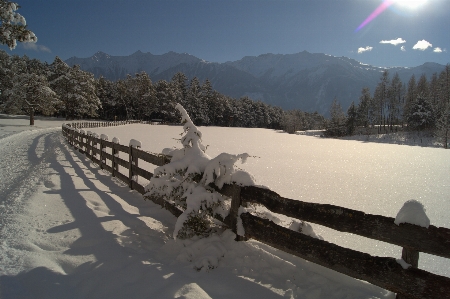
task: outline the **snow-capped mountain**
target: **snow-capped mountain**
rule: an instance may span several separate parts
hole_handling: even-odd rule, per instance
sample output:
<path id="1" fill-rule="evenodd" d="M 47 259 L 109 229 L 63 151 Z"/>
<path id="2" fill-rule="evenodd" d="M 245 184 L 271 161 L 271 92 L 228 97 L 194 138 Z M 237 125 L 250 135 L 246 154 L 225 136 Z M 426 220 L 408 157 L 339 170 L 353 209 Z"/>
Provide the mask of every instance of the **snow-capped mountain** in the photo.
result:
<path id="1" fill-rule="evenodd" d="M 195 76 L 201 80 L 209 79 L 216 90 L 224 94 L 237 98 L 244 96 L 288 109 L 299 109 L 311 112 L 316 111 L 327 116 L 331 102 L 334 98 L 338 99 L 345 110 L 353 100 L 357 104 L 362 87 L 369 87 L 373 91 L 383 71 L 388 69 L 391 75 L 398 73 L 405 85 L 414 73 L 417 80 L 423 73 L 430 79 L 432 74 L 441 72 L 445 66 L 434 63 L 428 63 L 412 68 L 395 67 L 389 68 L 382 68 L 364 64 L 350 58 L 333 56 L 319 53 L 310 53 L 305 51 L 294 54 L 265 54 L 257 56 L 248 56 L 236 61 L 221 63 L 208 62 L 191 55 L 172 52 L 160 55 L 138 52 L 128 56 L 112 56 L 102 52 L 98 52 L 89 58 L 71 58 L 65 61 L 70 65 L 79 64 L 82 69 L 93 73 L 96 77 L 103 76 L 110 80 L 124 79 L 127 74 L 133 75 L 144 70 L 151 78 L 155 82 L 162 79 L 170 80 L 176 72 L 182 72 L 190 79 Z"/>

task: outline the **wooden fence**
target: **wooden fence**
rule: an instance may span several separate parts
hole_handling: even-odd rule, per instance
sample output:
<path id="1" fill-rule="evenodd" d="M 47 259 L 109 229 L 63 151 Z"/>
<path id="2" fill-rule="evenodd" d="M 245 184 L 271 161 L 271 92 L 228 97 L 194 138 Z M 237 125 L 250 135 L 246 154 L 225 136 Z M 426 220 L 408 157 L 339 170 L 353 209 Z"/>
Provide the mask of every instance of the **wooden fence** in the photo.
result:
<path id="1" fill-rule="evenodd" d="M 235 185 L 226 185 L 220 190 L 213 184 L 209 185 L 222 194 L 232 199 L 230 213 L 225 219 L 217 218 L 236 233 L 237 229 L 237 218 L 241 218 L 245 231 L 245 237 L 238 237 L 239 241 L 252 238 L 281 250 L 357 279 L 363 280 L 396 293 L 398 298 L 413 298 L 417 299 L 432 298 L 450 298 L 450 278 L 434 274 L 418 268 L 419 251 L 450 259 L 450 229 L 431 225 L 427 228 L 409 224 L 394 225 L 394 218 L 369 214 L 359 211 L 332 205 L 311 203 L 285 198 L 270 190 L 254 186 L 242 187 Z M 131 146 L 126 146 L 101 139 L 92 135 L 84 134 L 73 128 L 81 128 L 79 124 L 63 125 L 62 131 L 68 142 L 100 166 L 141 194 L 145 194 L 145 188 L 134 179 L 137 175 L 149 180 L 154 174 L 139 167 L 139 160 L 160 166 L 170 162 L 170 157 L 152 154 Z M 249 213 L 238 214 L 239 207 L 250 203 L 261 204 L 271 211 L 290 217 L 325 226 L 341 232 L 346 232 L 400 246 L 402 247 L 402 259 L 413 266 L 405 270 L 394 258 L 374 256 L 311 237 L 280 226 L 268 220 L 257 217 Z M 164 207 L 177 217 L 183 213 L 178 207 L 160 198 L 148 198 Z M 128 153 L 128 160 L 119 159 L 118 152 Z M 116 125 L 116 123 L 99 123 L 99 126 Z M 119 166 L 124 167 L 127 175 L 119 171 Z M 110 148 L 113 154 L 106 153 L 105 148 Z M 111 166 L 107 165 L 106 160 L 111 161 Z"/>

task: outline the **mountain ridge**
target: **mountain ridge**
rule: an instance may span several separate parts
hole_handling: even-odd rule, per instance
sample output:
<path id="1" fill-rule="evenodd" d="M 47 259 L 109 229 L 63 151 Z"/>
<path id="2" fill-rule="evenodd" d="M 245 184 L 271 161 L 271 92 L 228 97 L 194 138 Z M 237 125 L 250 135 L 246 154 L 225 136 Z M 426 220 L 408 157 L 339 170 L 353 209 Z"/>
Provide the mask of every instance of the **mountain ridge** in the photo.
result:
<path id="1" fill-rule="evenodd" d="M 93 73 L 96 78 L 101 76 L 113 81 L 126 78 L 128 74 L 132 75 L 144 71 L 149 75 L 152 81 L 165 80 L 170 81 L 174 74 L 181 71 L 190 79 L 196 77 L 200 80 L 210 79 L 214 89 L 226 95 L 236 98 L 245 96 L 287 109 L 299 109 L 310 112 L 316 111 L 327 116 L 332 100 L 337 98 L 345 110 L 353 101 L 357 104 L 362 87 L 369 87 L 372 93 L 383 71 L 388 70 L 391 76 L 397 72 L 405 85 L 413 74 L 418 78 L 424 73 L 430 80 L 432 74 L 443 70 L 446 66 L 430 62 L 414 67 L 378 67 L 361 63 L 356 60 L 345 57 L 338 57 L 321 53 L 310 53 L 306 51 L 290 54 L 275 54 L 269 53 L 256 56 L 246 56 L 239 60 L 220 63 L 206 61 L 186 53 L 177 53 L 172 51 L 162 54 L 145 53 L 138 51 L 128 56 L 115 56 L 99 51 L 92 56 L 87 58 L 72 57 L 66 60 L 67 64 L 72 66 L 78 64 L 84 70 Z"/>

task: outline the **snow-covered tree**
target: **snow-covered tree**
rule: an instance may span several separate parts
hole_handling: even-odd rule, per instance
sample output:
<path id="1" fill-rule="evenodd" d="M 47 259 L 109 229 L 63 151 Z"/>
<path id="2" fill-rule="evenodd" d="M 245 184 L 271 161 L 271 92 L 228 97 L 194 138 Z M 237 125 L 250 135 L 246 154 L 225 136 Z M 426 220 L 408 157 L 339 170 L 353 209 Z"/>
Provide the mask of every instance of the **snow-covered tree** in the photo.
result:
<path id="1" fill-rule="evenodd" d="M 5 100 L 6 100 L 4 92 L 8 89 L 12 87 L 12 79 L 14 76 L 11 69 L 11 60 L 9 55 L 4 51 L 0 50 L 0 104 Z"/>
<path id="2" fill-rule="evenodd" d="M 12 88 L 6 91 L 8 98 L 6 102 L 2 104 L 2 107 L 5 112 L 15 114 L 19 114 L 24 112 L 30 116 L 30 125 L 34 125 L 34 114 L 38 111 L 46 115 L 54 113 L 61 102 L 59 100 L 55 92 L 49 87 L 46 77 L 41 75 L 40 76 L 32 73 L 25 73 L 17 76 L 14 79 Z"/>
<path id="3" fill-rule="evenodd" d="M 347 135 L 353 135 L 354 131 L 355 131 L 356 125 L 357 111 L 354 103 L 353 101 L 347 111 L 346 125 L 347 131 Z"/>
<path id="4" fill-rule="evenodd" d="M 393 130 L 393 125 L 398 125 L 401 117 L 401 107 L 403 103 L 404 91 L 403 85 L 397 72 L 392 79 L 388 88 L 388 124 L 391 131 Z"/>
<path id="5" fill-rule="evenodd" d="M 435 123 L 435 117 L 432 105 L 426 97 L 422 94 L 420 94 L 412 105 L 410 109 L 410 113 L 407 119 L 408 128 L 411 130 L 419 130 L 430 129 L 434 127 Z"/>
<path id="6" fill-rule="evenodd" d="M 36 42 L 37 38 L 33 32 L 27 29 L 25 17 L 16 12 L 20 7 L 17 3 L 7 1 L 3 0 L 0 0 L 0 44 L 6 44 L 11 50 L 15 48 L 17 44 L 17 41 L 22 42 Z"/>
<path id="7" fill-rule="evenodd" d="M 407 122 L 408 117 L 410 116 L 412 107 L 417 97 L 417 85 L 414 73 L 409 80 L 407 86 L 406 90 L 404 107 L 403 112 L 403 122 Z"/>
<path id="8" fill-rule="evenodd" d="M 370 90 L 368 87 L 364 87 L 361 92 L 358 105 L 357 108 L 357 117 L 356 115 L 357 126 L 362 126 L 366 128 L 370 127 L 369 126 L 369 125 L 373 125 L 373 114 L 371 108 L 371 106 L 372 98 L 370 94 Z"/>
<path id="9" fill-rule="evenodd" d="M 345 136 L 347 132 L 346 125 L 346 117 L 339 102 L 335 99 L 334 99 L 331 106 L 330 111 L 331 118 L 330 119 L 327 123 L 326 127 L 325 136 L 333 137 L 335 136 L 336 137 Z"/>
<path id="10" fill-rule="evenodd" d="M 450 104 L 447 104 L 443 111 L 441 113 L 439 119 L 437 119 L 436 124 L 435 136 L 442 142 L 443 146 L 443 147 L 447 149 L 450 142 Z"/>
<path id="11" fill-rule="evenodd" d="M 376 119 L 376 121 L 379 125 L 379 130 L 381 130 L 382 125 L 386 118 L 386 114 L 389 95 L 389 73 L 386 69 L 380 78 L 380 81 L 376 87 L 374 92 L 373 99 L 374 108 Z"/>
<path id="12" fill-rule="evenodd" d="M 192 121 L 186 111 L 181 105 L 177 103 L 176 108 L 182 116 L 182 120 L 184 132 L 181 140 L 182 148 L 176 149 L 164 149 L 162 153 L 173 157 L 170 163 L 159 167 L 155 169 L 155 175 L 146 187 L 146 197 L 157 197 L 174 203 L 180 206 L 184 211 L 179 217 L 175 226 L 174 237 L 183 238 L 188 238 L 195 235 L 206 236 L 214 230 L 215 224 L 212 220 L 213 214 L 219 214 L 223 219 L 229 214 L 230 200 L 213 189 L 208 185 L 214 183 L 218 188 L 222 188 L 224 184 L 254 185 L 254 178 L 246 172 L 237 169 L 235 163 L 240 160 L 243 164 L 249 156 L 248 154 L 234 155 L 223 153 L 212 159 L 206 154 L 206 148 L 201 140 L 202 134 Z"/>
<path id="13" fill-rule="evenodd" d="M 52 72 L 50 76 L 50 84 L 52 88 L 58 95 L 63 104 L 62 112 L 65 114 L 67 119 L 72 119 L 86 116 L 93 117 L 97 116 L 97 111 L 101 106 L 100 100 L 96 94 L 96 87 L 93 74 L 81 70 L 79 66 L 77 65 L 70 67 L 60 59 L 56 57 L 54 62 L 51 66 Z"/>

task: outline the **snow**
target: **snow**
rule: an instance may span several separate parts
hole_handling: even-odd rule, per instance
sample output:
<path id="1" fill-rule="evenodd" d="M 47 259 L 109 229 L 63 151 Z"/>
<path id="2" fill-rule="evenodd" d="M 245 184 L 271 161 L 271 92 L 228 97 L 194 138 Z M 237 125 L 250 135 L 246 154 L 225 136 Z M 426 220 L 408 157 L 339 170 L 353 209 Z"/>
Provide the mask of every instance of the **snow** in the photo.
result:
<path id="1" fill-rule="evenodd" d="M 137 148 L 141 148 L 142 147 L 142 143 L 138 140 L 134 139 L 130 139 L 129 146 Z"/>
<path id="2" fill-rule="evenodd" d="M 321 138 L 311 136 L 287 134 L 281 131 L 261 129 L 214 127 L 199 127 L 209 155 L 213 157 L 223 152 L 234 154 L 247 153 L 253 157 L 238 166 L 253 175 L 258 185 L 263 185 L 278 193 L 283 197 L 311 202 L 336 205 L 373 214 L 388 216 L 394 218 L 404 202 L 412 198 L 421 201 L 427 208 L 427 214 L 434 226 L 450 228 L 450 217 L 448 209 L 441 208 L 450 205 L 450 176 L 450 151 L 416 139 L 392 140 L 388 138 L 369 138 L 365 136 L 355 140 Z M 143 143 L 143 150 L 159 154 L 164 148 L 180 147 L 179 141 L 172 138 L 179 135 L 181 128 L 177 126 L 135 124 L 117 127 L 92 129 L 100 132 L 119 137 L 125 145 L 131 138 L 139 138 Z M 345 233 L 340 233 L 322 226 L 311 224 L 315 232 L 326 240 L 344 247 L 354 249 L 377 256 L 401 257 L 401 247 Z M 450 276 L 450 261 L 444 258 L 420 253 L 419 268 L 441 275 Z M 139 165 L 153 172 L 155 167 L 139 161 Z"/>
<path id="3" fill-rule="evenodd" d="M 394 223 L 398 225 L 402 223 L 406 223 L 413 224 L 423 227 L 428 228 L 430 224 L 430 220 L 426 214 L 423 204 L 416 200 L 410 200 L 405 203 L 399 211 L 395 219 Z"/>
<path id="4" fill-rule="evenodd" d="M 205 239 L 173 240 L 172 235 L 177 220 L 170 213 L 142 197 L 67 145 L 61 134 L 62 120 L 36 118 L 36 126 L 30 127 L 26 117 L 0 116 L 0 231 L 0 287 L 2 299 L 21 298 L 220 298 L 395 298 L 393 294 L 365 282 L 353 279 L 252 240 L 245 242 L 235 242 L 233 233 L 229 231 Z M 213 157 L 225 151 L 235 155 L 245 152 L 260 158 L 252 158 L 240 167 L 252 173 L 258 182 L 287 197 L 316 202 L 335 204 L 368 212 L 390 216 L 408 198 L 417 198 L 425 205 L 434 225 L 450 227 L 448 210 L 441 208 L 448 205 L 450 160 L 449 152 L 442 149 L 336 140 L 285 134 L 270 130 L 202 127 L 202 138 L 209 143 L 208 152 Z M 172 138 L 180 133 L 180 127 L 137 125 L 90 129 L 98 133 L 120 138 L 125 145 L 131 138 L 142 140 L 143 150 L 154 152 L 177 145 Z M 379 252 L 383 255 L 400 256 L 401 248 L 329 231 L 312 224 L 313 229 L 326 240 L 363 251 Z M 419 266 L 448 276 L 449 265 L 445 260 L 420 254 Z M 289 220 L 276 216 L 281 223 L 289 224 Z M 293 229 L 301 224 L 292 222 Z"/>
<path id="5" fill-rule="evenodd" d="M 402 269 L 407 269 L 412 266 L 412 265 L 406 262 L 402 259 L 396 259 L 396 262 L 402 266 L 404 268 Z"/>

